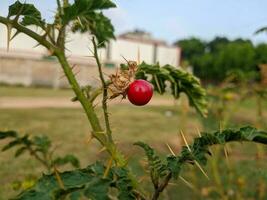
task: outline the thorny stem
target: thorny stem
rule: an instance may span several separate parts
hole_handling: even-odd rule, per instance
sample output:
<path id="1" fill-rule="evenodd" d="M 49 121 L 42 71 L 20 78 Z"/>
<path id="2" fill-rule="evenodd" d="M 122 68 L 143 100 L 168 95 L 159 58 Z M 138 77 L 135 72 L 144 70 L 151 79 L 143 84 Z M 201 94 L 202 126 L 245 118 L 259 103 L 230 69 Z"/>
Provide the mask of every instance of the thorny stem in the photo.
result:
<path id="1" fill-rule="evenodd" d="M 162 183 L 157 187 L 155 189 L 154 193 L 152 197 L 152 200 L 157 200 L 159 197 L 161 193 L 162 191 L 163 193 L 163 190 L 167 187 L 169 182 L 172 177 L 172 173 L 170 171 L 166 176 Z"/>
<path id="2" fill-rule="evenodd" d="M 99 72 L 99 74 L 102 84 L 103 92 L 102 107 L 104 114 L 106 129 L 106 131 L 109 141 L 113 142 L 112 135 L 112 133 L 109 120 L 107 104 L 108 94 L 108 86 L 104 78 L 102 69 L 102 65 L 99 58 L 97 49 L 97 45 L 94 37 L 93 36 L 92 40 L 94 48 L 94 57 L 95 57 Z"/>
<path id="3" fill-rule="evenodd" d="M 0 22 L 7 26 L 11 26 L 17 30 L 29 36 L 45 47 L 50 51 L 52 55 L 55 55 L 58 59 L 71 86 L 82 106 L 91 125 L 93 137 L 97 139 L 102 145 L 106 147 L 107 151 L 113 158 L 115 162 L 118 166 L 125 166 L 127 162 L 122 154 L 118 150 L 116 146 L 113 142 L 107 140 L 107 138 L 103 131 L 98 118 L 96 114 L 92 104 L 86 97 L 83 93 L 77 81 L 75 76 L 72 71 L 71 67 L 67 60 L 65 53 L 62 49 L 65 46 L 61 45 L 65 42 L 65 37 L 61 38 L 60 46 L 54 45 L 41 36 L 29 29 L 21 25 L 17 22 L 0 16 Z"/>

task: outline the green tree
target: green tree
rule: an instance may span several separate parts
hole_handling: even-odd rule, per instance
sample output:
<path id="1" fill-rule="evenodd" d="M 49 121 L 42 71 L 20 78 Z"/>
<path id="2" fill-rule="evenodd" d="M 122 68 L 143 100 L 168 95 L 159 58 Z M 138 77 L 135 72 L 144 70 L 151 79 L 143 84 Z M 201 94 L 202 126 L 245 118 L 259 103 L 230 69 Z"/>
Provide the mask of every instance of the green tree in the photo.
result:
<path id="1" fill-rule="evenodd" d="M 182 48 L 182 58 L 185 60 L 190 60 L 194 57 L 196 56 L 203 55 L 205 51 L 206 46 L 205 42 L 197 38 L 192 37 L 192 38 L 180 40 L 175 43 L 177 45 Z"/>

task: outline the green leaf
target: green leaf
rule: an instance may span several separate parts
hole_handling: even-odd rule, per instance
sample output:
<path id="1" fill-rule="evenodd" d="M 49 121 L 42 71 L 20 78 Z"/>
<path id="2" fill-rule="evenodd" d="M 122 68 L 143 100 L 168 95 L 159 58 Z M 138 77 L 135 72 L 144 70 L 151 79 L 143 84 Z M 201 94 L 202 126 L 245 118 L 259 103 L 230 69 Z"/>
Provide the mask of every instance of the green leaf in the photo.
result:
<path id="1" fill-rule="evenodd" d="M 112 168 L 112 173 L 113 171 L 116 180 L 115 185 L 115 186 L 119 191 L 118 199 L 121 200 L 135 200 L 136 198 L 134 193 L 133 190 L 134 189 L 132 180 L 131 179 L 129 176 L 129 172 L 128 170 L 124 168 L 119 168 L 116 167 Z"/>
<path id="2" fill-rule="evenodd" d="M 154 65 L 150 65 L 143 62 L 138 66 L 138 70 L 136 74 L 136 79 L 144 79 L 150 81 L 153 85 L 155 90 L 161 94 L 165 93 L 167 85 L 166 82 L 170 82 L 172 94 L 175 98 L 179 98 L 181 92 L 186 94 L 189 100 L 190 105 L 196 108 L 197 111 L 203 116 L 207 116 L 207 106 L 206 91 L 202 88 L 199 80 L 193 75 L 181 69 L 174 67 L 170 65 L 166 65 L 161 67 L 159 64 Z M 150 75 L 153 78 L 149 79 Z"/>
<path id="3" fill-rule="evenodd" d="M 109 18 L 105 17 L 102 13 L 100 13 L 93 12 L 83 16 L 79 16 L 79 20 L 75 20 L 72 27 L 72 31 L 74 32 L 78 32 L 78 31 L 82 33 L 89 32 L 94 35 L 97 39 L 99 46 L 99 47 L 103 47 L 107 41 L 111 39 L 115 39 L 114 32 L 114 28 Z"/>
<path id="4" fill-rule="evenodd" d="M 24 153 L 27 149 L 26 147 L 22 147 L 18 149 L 15 153 L 15 157 L 18 157 Z"/>
<path id="5" fill-rule="evenodd" d="M 74 167 L 78 168 L 80 167 L 80 163 L 78 159 L 73 155 L 67 155 L 63 157 L 59 157 L 54 160 L 53 163 L 54 164 L 58 166 L 61 166 L 69 163 Z"/>
<path id="6" fill-rule="evenodd" d="M 35 144 L 38 148 L 37 147 L 38 151 L 44 152 L 42 153 L 47 153 L 49 149 L 51 146 L 51 142 L 49 138 L 47 136 L 43 135 L 44 136 L 35 136 L 33 139 L 34 146 Z"/>
<path id="7" fill-rule="evenodd" d="M 19 2 L 21 1 L 16 1 L 15 3 L 10 6 L 9 5 L 9 10 L 8 17 L 16 16 L 24 16 L 21 21 L 20 23 L 25 26 L 32 25 L 36 25 L 41 27 L 46 23 L 42 19 L 40 11 L 32 4 L 22 3 Z"/>
<path id="8" fill-rule="evenodd" d="M 109 200 L 108 194 L 111 181 L 112 180 L 100 178 L 99 177 L 95 177 L 87 184 L 85 189 L 84 191 L 84 195 L 87 197 L 92 200 Z"/>
<path id="9" fill-rule="evenodd" d="M 0 131 L 0 141 L 1 139 L 12 138 L 16 138 L 18 134 L 17 133 L 16 131 Z"/>
<path id="10" fill-rule="evenodd" d="M 98 162 L 93 165 L 91 165 L 84 169 L 79 169 L 67 172 L 59 173 L 60 178 L 64 185 L 64 189 L 60 188 L 60 186 L 54 174 L 50 175 L 43 175 L 37 182 L 33 187 L 25 191 L 24 191 L 15 198 L 17 200 L 49 200 L 60 199 L 60 197 L 64 197 L 71 194 L 73 192 L 78 193 L 76 192 L 81 191 L 87 186 L 92 184 L 92 188 L 96 177 L 100 179 L 102 178 L 103 174 L 98 174 L 99 172 L 104 173 L 102 169 L 105 169 L 101 163 Z M 103 186 L 106 187 L 106 185 Z"/>
<path id="11" fill-rule="evenodd" d="M 99 10 L 107 9 L 110 8 L 115 7 L 115 4 L 109 0 L 76 0 L 74 3 L 64 8 L 64 14 L 61 16 L 63 24 L 64 25 L 72 24 L 71 25 L 73 33 L 78 31 L 83 33 L 88 32 L 96 37 L 100 47 L 103 47 L 108 40 L 115 38 L 114 33 L 114 29 L 112 25 L 110 20 L 102 14 Z"/>
<path id="12" fill-rule="evenodd" d="M 30 135 L 26 135 L 22 137 L 19 137 L 13 140 L 6 145 L 2 148 L 2 151 L 5 151 L 16 146 L 24 144 L 31 144 L 31 143 L 28 138 L 29 136 Z"/>
<path id="13" fill-rule="evenodd" d="M 61 188 L 57 178 L 54 174 L 50 175 L 44 175 L 38 180 L 34 186 L 29 189 L 24 191 L 15 198 L 17 200 L 47 200 L 64 199 L 67 197 L 72 200 L 81 199 L 82 197 L 86 197 L 93 200 L 106 200 L 110 199 L 108 195 L 110 187 L 115 187 L 119 190 L 118 199 L 121 200 L 132 200 L 136 199 L 133 188 L 134 188 L 131 180 L 129 177 L 129 172 L 126 168 L 111 167 L 109 174 L 104 178 L 103 178 L 106 168 L 101 162 L 97 162 L 95 164 L 91 165 L 84 169 L 78 169 L 71 171 L 64 172 L 59 174 L 61 181 L 63 182 L 64 188 Z"/>
<path id="14" fill-rule="evenodd" d="M 93 9 L 97 9 L 101 10 L 105 9 L 114 8 L 116 7 L 116 4 L 109 0 L 93 0 L 93 2 L 91 8 Z"/>
<path id="15" fill-rule="evenodd" d="M 134 144 L 138 146 L 139 146 L 144 149 L 145 153 L 146 151 L 146 157 L 147 155 L 150 171 L 151 179 L 154 185 L 158 185 L 159 181 L 159 178 L 165 176 L 167 171 L 165 170 L 167 170 L 166 166 L 155 152 L 150 146 L 142 142 L 138 142 Z"/>
<path id="16" fill-rule="evenodd" d="M 263 144 L 267 144 L 267 132 L 261 131 L 249 126 L 248 126 L 238 129 L 240 130 L 230 129 L 226 129 L 221 131 L 217 131 L 212 133 L 201 133 L 202 136 L 194 139 L 193 145 L 189 145 L 190 151 L 189 151 L 188 147 L 183 147 L 181 152 L 179 156 L 175 157 L 171 156 L 167 158 L 168 166 L 169 170 L 174 174 L 176 179 L 177 178 L 181 168 L 183 164 L 187 163 L 191 163 L 195 160 L 204 166 L 207 162 L 207 156 L 212 154 L 209 151 L 209 147 L 213 145 L 223 145 L 230 142 L 254 142 Z"/>

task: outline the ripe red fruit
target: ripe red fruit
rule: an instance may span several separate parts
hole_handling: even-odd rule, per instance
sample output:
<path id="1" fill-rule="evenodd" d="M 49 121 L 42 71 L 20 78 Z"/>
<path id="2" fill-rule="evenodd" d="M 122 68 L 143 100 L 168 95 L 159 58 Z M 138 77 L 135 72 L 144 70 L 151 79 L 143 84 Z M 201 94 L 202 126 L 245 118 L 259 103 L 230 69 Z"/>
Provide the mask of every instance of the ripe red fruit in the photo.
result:
<path id="1" fill-rule="evenodd" d="M 151 99 L 153 95 L 153 86 L 148 82 L 144 80 L 138 79 L 140 80 L 136 80 L 130 84 L 127 91 L 127 95 L 130 102 L 135 105 L 139 106 L 146 105 Z"/>

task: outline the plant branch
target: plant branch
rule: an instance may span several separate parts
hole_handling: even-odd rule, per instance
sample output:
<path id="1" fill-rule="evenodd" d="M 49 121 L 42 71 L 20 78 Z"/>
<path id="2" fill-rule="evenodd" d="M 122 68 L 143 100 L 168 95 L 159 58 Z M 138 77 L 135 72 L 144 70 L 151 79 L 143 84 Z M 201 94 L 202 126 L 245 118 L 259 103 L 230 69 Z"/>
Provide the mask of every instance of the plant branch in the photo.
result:
<path id="1" fill-rule="evenodd" d="M 172 173 L 170 171 L 166 176 L 164 180 L 159 186 L 159 187 L 156 188 L 152 197 L 152 200 L 156 200 L 158 199 L 161 192 L 167 187 L 169 182 L 172 177 Z"/>
<path id="2" fill-rule="evenodd" d="M 43 159 L 36 153 L 37 152 L 33 150 L 30 145 L 26 145 L 26 147 L 29 151 L 31 155 L 32 155 L 41 163 L 47 168 L 48 172 L 50 172 L 51 168 L 50 164 L 44 159 Z"/>
<path id="3" fill-rule="evenodd" d="M 109 120 L 107 104 L 108 94 L 108 85 L 105 80 L 104 77 L 102 69 L 102 65 L 99 58 L 97 47 L 97 45 L 94 37 L 93 36 L 92 40 L 94 48 L 94 57 L 95 57 L 99 72 L 99 74 L 101 81 L 103 89 L 103 93 L 102 106 L 104 114 L 106 129 L 107 135 L 109 140 L 112 141 L 113 141 L 112 137 L 112 133 Z"/>
<path id="4" fill-rule="evenodd" d="M 29 36 L 34 39 L 48 49 L 51 53 L 52 54 L 55 52 L 53 51 L 56 47 L 55 46 L 40 35 L 36 33 L 28 28 L 24 26 L 23 26 L 17 22 L 18 21 L 8 19 L 4 17 L 0 16 L 0 23 L 7 25 L 5 26 L 10 26 L 18 31 L 23 33 Z"/>
<path id="5" fill-rule="evenodd" d="M 183 147 L 181 152 L 179 156 L 170 156 L 169 159 L 172 160 L 172 165 L 176 166 L 169 169 L 167 174 L 161 184 L 156 188 L 152 197 L 152 200 L 157 200 L 161 192 L 165 189 L 169 182 L 172 177 L 177 177 L 183 164 L 190 163 L 195 160 L 200 162 L 200 157 L 202 164 L 206 164 L 207 160 L 207 154 L 209 154 L 208 147 L 216 145 L 224 145 L 231 142 L 253 142 L 263 144 L 267 144 L 267 132 L 259 131 L 257 129 L 250 127 L 244 127 L 236 131 L 229 129 L 222 131 L 218 131 L 212 134 L 208 133 L 204 133 L 202 137 L 195 138 L 193 143 L 190 147 L 191 151 L 187 147 Z M 172 170 L 176 167 L 175 172 Z"/>

